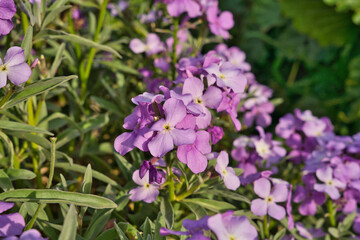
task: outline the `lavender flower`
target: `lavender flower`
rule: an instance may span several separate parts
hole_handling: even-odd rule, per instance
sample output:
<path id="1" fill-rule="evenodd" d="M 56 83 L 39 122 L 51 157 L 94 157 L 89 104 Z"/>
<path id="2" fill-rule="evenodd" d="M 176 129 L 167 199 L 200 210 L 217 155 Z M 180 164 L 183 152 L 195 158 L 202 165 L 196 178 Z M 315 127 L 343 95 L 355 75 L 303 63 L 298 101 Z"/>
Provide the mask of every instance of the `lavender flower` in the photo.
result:
<path id="1" fill-rule="evenodd" d="M 46 240 L 49 238 L 43 238 L 38 230 L 34 229 L 31 229 L 24 232 L 19 236 L 21 237 L 14 236 L 8 237 L 3 240 Z"/>
<path id="2" fill-rule="evenodd" d="M 251 225 L 248 219 L 244 216 L 234 216 L 232 211 L 229 211 L 223 214 L 217 214 L 213 216 L 208 219 L 208 225 L 210 229 L 214 232 L 218 240 L 240 239 L 243 240 L 253 240 L 257 239 L 257 232 L 255 227 Z"/>
<path id="3" fill-rule="evenodd" d="M 214 35 L 221 36 L 225 39 L 229 39 L 229 35 L 228 30 L 232 28 L 234 25 L 233 14 L 227 11 L 223 12 L 218 16 L 219 10 L 217 4 L 215 4 L 208 8 L 208 9 L 206 13 L 207 15 L 207 19 L 209 23 L 209 26 L 211 31 Z"/>
<path id="4" fill-rule="evenodd" d="M 31 74 L 31 69 L 27 63 L 25 63 L 25 58 L 24 51 L 22 48 L 18 47 L 12 47 L 10 48 L 9 48 L 4 58 L 4 63 L 1 58 L 0 61 L 0 88 L 4 87 L 5 86 L 7 82 L 7 78 L 15 85 L 19 85 L 27 81 L 29 78 Z"/>
<path id="5" fill-rule="evenodd" d="M 234 169 L 230 167 L 228 167 L 229 161 L 229 157 L 227 152 L 225 151 L 221 151 L 217 159 L 217 163 L 215 167 L 216 172 L 218 172 L 223 180 L 225 185 L 228 189 L 235 190 L 240 186 L 240 180 L 238 176 L 236 176 Z"/>
<path id="6" fill-rule="evenodd" d="M 182 13 L 187 12 L 187 13 L 190 18 L 194 18 L 199 16 L 201 15 L 200 6 L 196 1 L 192 0 L 170 0 L 168 4 L 167 5 L 167 10 L 170 15 L 170 16 L 177 17 L 181 15 Z"/>
<path id="7" fill-rule="evenodd" d="M 146 52 L 147 55 L 152 55 L 160 52 L 164 50 L 164 46 L 160 39 L 156 34 L 152 33 L 151 33 L 147 35 L 146 39 L 146 43 L 144 43 L 139 39 L 136 38 L 136 39 L 131 40 L 130 45 L 130 49 L 134 52 L 138 54 L 141 53 Z"/>
<path id="8" fill-rule="evenodd" d="M 139 173 L 139 177 L 142 179 L 147 174 L 145 173 L 149 173 L 149 183 L 151 184 L 155 182 L 159 184 L 161 184 L 163 176 L 161 175 L 150 161 L 146 161 L 144 160 L 142 165 L 141 165 Z"/>
<path id="9" fill-rule="evenodd" d="M 13 0 L 0 0 L 0 36 L 9 34 L 13 27 L 13 24 L 12 19 L 16 12 L 16 8 L 15 4 Z"/>
<path id="10" fill-rule="evenodd" d="M 198 173 L 202 172 L 206 169 L 207 165 L 207 159 L 205 155 L 211 152 L 211 147 L 209 142 L 210 140 L 210 136 L 208 132 L 204 131 L 200 131 L 196 132 L 196 139 L 193 145 L 183 145 L 178 147 L 177 155 L 180 161 L 188 165 L 188 166 L 193 173 Z"/>
<path id="11" fill-rule="evenodd" d="M 143 178 L 140 178 L 140 171 L 136 170 L 133 174 L 132 178 L 135 183 L 139 185 L 137 188 L 130 190 L 130 200 L 135 201 L 143 201 L 147 203 L 151 203 L 155 201 L 159 193 L 159 189 L 160 185 L 155 183 L 150 184 L 149 181 L 149 171 L 146 172 Z"/>
<path id="12" fill-rule="evenodd" d="M 164 107 L 165 119 L 158 120 L 151 128 L 152 131 L 157 131 L 157 135 L 149 142 L 148 146 L 151 154 L 156 157 L 161 157 L 168 152 L 174 148 L 174 144 L 178 146 L 182 145 L 193 144 L 196 138 L 195 133 L 193 129 L 179 129 L 175 126 L 184 119 L 186 115 L 186 110 L 185 105 L 182 103 L 183 102 L 173 98 L 169 98 L 164 104 L 163 109 Z"/>
<path id="13" fill-rule="evenodd" d="M 274 184 L 273 190 L 271 192 L 271 184 L 269 180 L 265 178 L 260 178 L 254 182 L 254 192 L 263 199 L 256 199 L 252 201 L 251 206 L 251 210 L 255 215 L 262 216 L 268 214 L 275 219 L 280 220 L 285 217 L 285 208 L 275 203 L 279 202 L 283 202 L 287 200 L 288 194 L 288 189 L 286 184 Z"/>
<path id="14" fill-rule="evenodd" d="M 333 170 L 330 166 L 323 168 L 319 169 L 316 171 L 316 175 L 320 181 L 324 182 L 326 184 L 315 184 L 314 187 L 315 190 L 320 192 L 324 192 L 328 194 L 329 195 L 331 199 L 335 200 L 340 198 L 340 194 L 338 188 L 345 188 L 346 184 L 333 177 Z"/>
<path id="15" fill-rule="evenodd" d="M 223 138 L 224 134 L 223 128 L 217 126 L 213 126 L 211 127 L 210 127 L 206 130 L 210 133 L 211 137 L 211 141 L 212 145 L 214 145 L 218 142 Z"/>
<path id="16" fill-rule="evenodd" d="M 4 214 L 0 215 L 0 237 L 9 237 L 21 234 L 25 226 L 25 222 L 23 216 L 18 213 L 13 213 L 9 214 Z M 0 202 L 0 214 L 10 209 L 14 206 L 14 203 Z"/>

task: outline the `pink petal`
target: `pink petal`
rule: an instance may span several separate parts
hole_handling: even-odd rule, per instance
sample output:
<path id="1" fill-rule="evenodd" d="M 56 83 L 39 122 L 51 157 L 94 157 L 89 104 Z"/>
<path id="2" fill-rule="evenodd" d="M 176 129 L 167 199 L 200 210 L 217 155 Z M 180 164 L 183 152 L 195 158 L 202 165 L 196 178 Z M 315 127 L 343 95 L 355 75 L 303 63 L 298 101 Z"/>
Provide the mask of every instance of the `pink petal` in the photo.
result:
<path id="1" fill-rule="evenodd" d="M 10 20 L 8 20 L 0 19 L 0 37 L 1 35 L 5 35 L 9 34 L 13 27 L 13 22 Z M 0 11 L 1 13 L 1 9 Z"/>
<path id="2" fill-rule="evenodd" d="M 273 192 L 269 195 L 272 196 L 275 202 L 283 202 L 287 200 L 288 194 L 288 189 L 286 185 L 287 184 L 275 184 L 273 188 Z"/>
<path id="3" fill-rule="evenodd" d="M 133 39 L 132 41 L 131 39 L 130 45 L 130 49 L 134 52 L 138 54 L 144 52 L 145 52 L 146 46 L 140 39 Z"/>
<path id="4" fill-rule="evenodd" d="M 196 174 L 202 172 L 206 169 L 207 165 L 208 162 L 206 157 L 198 151 L 196 149 L 192 148 L 187 154 L 187 164 L 191 171 Z"/>
<path id="5" fill-rule="evenodd" d="M 263 216 L 267 214 L 267 204 L 265 200 L 260 199 L 256 199 L 251 202 L 251 209 L 252 213 L 258 216 Z"/>
<path id="6" fill-rule="evenodd" d="M 234 22 L 232 13 L 227 11 L 221 13 L 218 20 L 222 28 L 226 29 L 226 30 L 230 29 L 234 26 Z"/>
<path id="7" fill-rule="evenodd" d="M 9 66 L 7 66 L 8 72 L 7 70 L 9 80 L 15 85 L 19 85 L 29 80 L 30 77 L 32 72 L 31 69 L 27 63 L 21 63 L 21 64 Z"/>
<path id="8" fill-rule="evenodd" d="M 325 167 L 327 168 L 322 168 L 317 170 L 316 172 L 316 176 L 323 182 L 325 182 L 329 180 L 332 180 L 333 177 L 332 176 L 333 171 L 331 167 Z"/>
<path id="9" fill-rule="evenodd" d="M 269 196 L 271 188 L 271 184 L 269 180 L 265 178 L 260 178 L 254 182 L 254 192 L 259 196 L 265 199 L 268 195 Z"/>
<path id="10" fill-rule="evenodd" d="M 169 133 L 162 133 L 160 132 L 149 142 L 148 147 L 149 149 L 151 154 L 155 157 L 161 157 L 168 152 L 174 148 L 174 144 L 173 139 Z"/>
<path id="11" fill-rule="evenodd" d="M 193 144 L 194 143 L 196 138 L 195 131 L 192 129 L 185 129 L 187 130 L 182 129 L 178 129 L 174 128 L 170 133 L 173 139 L 175 145 L 177 146 L 189 144 Z"/>
<path id="12" fill-rule="evenodd" d="M 280 220 L 284 218 L 286 214 L 284 207 L 278 205 L 274 203 L 268 205 L 268 214 L 272 217 L 278 220 Z"/>

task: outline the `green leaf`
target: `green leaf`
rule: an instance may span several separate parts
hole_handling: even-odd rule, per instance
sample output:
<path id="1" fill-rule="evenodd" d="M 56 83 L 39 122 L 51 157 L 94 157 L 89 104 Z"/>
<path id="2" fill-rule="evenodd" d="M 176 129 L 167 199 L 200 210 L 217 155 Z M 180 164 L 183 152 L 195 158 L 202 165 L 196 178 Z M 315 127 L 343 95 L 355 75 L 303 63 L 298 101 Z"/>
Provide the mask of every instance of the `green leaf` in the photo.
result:
<path id="1" fill-rule="evenodd" d="M 14 167 L 15 153 L 13 144 L 9 137 L 4 132 L 0 131 L 0 139 L 3 141 L 4 145 L 7 149 L 9 155 L 10 163 L 10 167 Z"/>
<path id="2" fill-rule="evenodd" d="M 229 203 L 224 202 L 220 201 L 213 200 L 200 198 L 193 198 L 189 199 L 186 199 L 182 200 L 183 202 L 188 203 L 193 203 L 201 206 L 205 208 L 215 212 L 219 212 L 232 209 L 236 209 L 236 207 Z"/>
<path id="3" fill-rule="evenodd" d="M 62 40 L 74 43 L 77 43 L 84 46 L 112 53 L 118 57 L 118 58 L 122 58 L 120 54 L 117 51 L 110 47 L 102 44 L 74 34 L 69 34 L 65 32 L 61 31 L 47 30 L 40 32 L 37 36 L 37 38 L 49 39 L 53 39 Z"/>
<path id="4" fill-rule="evenodd" d="M 88 165 L 85 172 L 83 182 L 81 188 L 81 192 L 85 193 L 89 193 L 88 194 L 91 192 L 92 180 L 92 171 L 91 166 L 89 163 Z"/>
<path id="5" fill-rule="evenodd" d="M 337 238 L 341 237 L 340 236 L 338 229 L 333 227 L 329 227 L 331 228 L 328 228 L 328 232 L 334 237 Z"/>
<path id="6" fill-rule="evenodd" d="M 192 211 L 195 215 L 197 220 L 201 219 L 202 218 L 207 215 L 207 213 L 205 209 L 201 206 L 197 204 L 189 202 L 186 202 L 182 201 L 183 204 Z"/>
<path id="7" fill-rule="evenodd" d="M 30 25 L 27 29 L 22 42 L 21 47 L 24 51 L 25 56 L 25 60 L 26 62 L 29 58 L 29 57 L 32 47 L 33 29 L 32 25 L 31 27 Z"/>
<path id="8" fill-rule="evenodd" d="M 211 188 L 212 189 L 208 189 L 200 190 L 199 193 L 207 193 L 215 196 L 219 196 L 224 197 L 229 199 L 233 199 L 239 201 L 245 202 L 249 204 L 251 203 L 249 199 L 246 197 L 235 192 L 231 192 L 226 189 L 226 190 L 215 189 Z"/>
<path id="9" fill-rule="evenodd" d="M 9 177 L 11 181 L 18 180 L 30 180 L 35 178 L 36 176 L 36 174 L 31 171 L 24 169 L 20 169 L 8 168 L 6 171 L 6 172 Z"/>
<path id="10" fill-rule="evenodd" d="M 174 210 L 172 205 L 167 197 L 163 197 L 161 200 L 160 206 L 160 210 L 162 214 L 164 217 L 165 222 L 166 226 L 168 229 L 172 229 L 174 224 Z"/>
<path id="11" fill-rule="evenodd" d="M 273 240 L 281 240 L 284 236 L 286 232 L 286 229 L 285 228 L 283 229 L 282 230 L 277 232 L 274 237 Z"/>
<path id="12" fill-rule="evenodd" d="M 128 239 L 123 231 L 116 223 L 116 221 L 114 225 L 115 227 L 117 234 L 118 232 L 118 238 L 119 236 L 120 240 L 128 240 Z"/>
<path id="13" fill-rule="evenodd" d="M 51 136 L 53 135 L 52 133 L 40 128 L 26 124 L 22 123 L 14 122 L 15 121 L 0 120 L 0 129 L 5 129 L 15 131 L 26 132 L 33 133 L 37 133 L 51 135 Z"/>
<path id="14" fill-rule="evenodd" d="M 100 210 L 96 210 L 94 214 L 93 214 L 89 225 L 86 230 L 85 234 L 83 235 L 85 239 L 94 239 L 103 229 L 106 224 L 110 218 L 113 209 L 104 209 Z M 114 239 L 112 238 L 107 238 L 110 239 Z"/>
<path id="15" fill-rule="evenodd" d="M 158 215 L 156 220 L 155 227 L 154 240 L 163 240 L 167 239 L 165 237 L 160 235 L 160 229 L 162 226 L 161 222 L 160 222 L 162 214 L 161 215 L 161 211 Z"/>
<path id="16" fill-rule="evenodd" d="M 349 230 L 353 224 L 354 221 L 356 217 L 356 213 L 354 210 L 354 212 L 345 217 L 346 218 L 342 221 L 341 226 L 341 232 L 345 232 Z"/>
<path id="17" fill-rule="evenodd" d="M 60 13 L 72 7 L 70 6 L 72 5 L 66 5 L 68 6 L 64 6 L 58 7 L 52 10 L 45 18 L 41 26 L 41 30 L 43 29 L 49 24 L 54 21 L 56 17 L 60 15 Z"/>
<path id="18" fill-rule="evenodd" d="M 24 139 L 30 142 L 35 143 L 40 146 L 47 149 L 50 149 L 51 145 L 50 141 L 43 137 L 38 135 L 30 134 L 32 133 L 20 132 L 7 130 L 3 132 L 7 133 L 9 135 L 19 138 Z"/>
<path id="19" fill-rule="evenodd" d="M 50 77 L 54 77 L 58 68 L 60 65 L 62 61 L 62 57 L 64 52 L 65 47 L 65 43 L 62 43 L 58 49 L 57 53 L 56 54 L 55 58 L 52 64 L 49 75 Z"/>
<path id="20" fill-rule="evenodd" d="M 345 43 L 350 42 L 357 36 L 358 28 L 352 22 L 350 13 L 344 13 L 336 12 L 334 8 L 326 5 L 320 0 L 281 0 L 281 6 L 284 14 L 291 18 L 292 18 L 294 26 L 297 30 L 310 36 L 318 40 L 321 45 L 332 45 L 343 46 Z"/>
<path id="21" fill-rule="evenodd" d="M 141 227 L 140 227 L 143 231 L 143 236 L 142 234 L 143 239 L 148 239 L 149 234 L 151 238 L 152 236 L 151 225 L 151 221 L 147 216 L 145 220 L 145 221 Z"/>
<path id="22" fill-rule="evenodd" d="M 62 203 L 71 204 L 99 209 L 110 208 L 116 208 L 117 205 L 111 200 L 100 196 L 93 195 L 74 192 L 69 192 L 57 190 L 49 189 L 19 189 L 15 190 L 9 191 L 0 194 L 0 201 L 17 202 L 27 202 L 50 203 Z"/>
<path id="23" fill-rule="evenodd" d="M 109 121 L 109 116 L 106 114 L 102 114 L 104 115 L 95 116 L 88 119 L 80 124 L 79 125 L 80 129 L 83 134 L 106 125 Z M 59 134 L 58 137 L 57 148 L 59 148 L 63 146 L 69 142 L 73 139 L 80 136 L 79 130 L 75 128 L 72 127 Z"/>
<path id="24" fill-rule="evenodd" d="M 105 109 L 116 114 L 120 116 L 124 116 L 123 115 L 119 109 L 119 106 L 112 102 L 99 97 L 93 96 L 90 98 L 101 106 L 100 107 Z"/>
<path id="25" fill-rule="evenodd" d="M 24 88 L 19 88 L 15 93 L 4 106 L 0 109 L 6 109 L 14 106 L 21 102 L 22 102 L 28 99 L 29 97 L 38 95 L 42 93 L 52 89 L 72 79 L 74 79 L 78 77 L 74 75 L 70 75 L 72 76 L 64 76 L 41 80 L 38 81 L 28 85 Z"/>
<path id="26" fill-rule="evenodd" d="M 119 61 L 99 61 L 99 63 L 108 67 L 108 68 L 112 68 L 114 70 L 121 71 L 119 72 L 126 73 L 136 75 L 138 76 L 139 74 L 139 72 L 135 69 L 127 65 L 126 65 Z"/>
<path id="27" fill-rule="evenodd" d="M 24 0 L 19 0 L 20 9 L 29 17 L 31 26 L 34 26 L 35 22 L 35 18 L 32 13 L 28 6 L 22 1 Z"/>
<path id="28" fill-rule="evenodd" d="M 127 161 L 126 158 L 125 158 L 119 154 L 115 154 L 115 158 L 116 162 L 124 176 L 127 180 L 131 180 L 132 178 L 132 174 L 135 170 L 135 169 L 132 164 Z"/>
<path id="29" fill-rule="evenodd" d="M 75 207 L 72 203 L 71 205 L 64 220 L 64 223 L 60 234 L 59 239 L 71 240 L 75 240 L 76 239 L 77 225 L 77 215 Z"/>
<path id="30" fill-rule="evenodd" d="M 87 168 L 83 166 L 77 164 L 73 164 L 71 165 L 68 163 L 62 163 L 56 162 L 55 167 L 57 168 L 61 168 L 67 170 L 76 172 L 81 173 L 85 173 Z M 92 170 L 92 176 L 96 179 L 109 184 L 116 187 L 119 187 L 118 183 L 113 180 L 107 176 L 95 170 Z"/>
<path id="31" fill-rule="evenodd" d="M 6 192 L 14 189 L 11 181 L 9 177 L 4 171 L 5 170 L 0 169 L 0 188 L 1 188 Z"/>

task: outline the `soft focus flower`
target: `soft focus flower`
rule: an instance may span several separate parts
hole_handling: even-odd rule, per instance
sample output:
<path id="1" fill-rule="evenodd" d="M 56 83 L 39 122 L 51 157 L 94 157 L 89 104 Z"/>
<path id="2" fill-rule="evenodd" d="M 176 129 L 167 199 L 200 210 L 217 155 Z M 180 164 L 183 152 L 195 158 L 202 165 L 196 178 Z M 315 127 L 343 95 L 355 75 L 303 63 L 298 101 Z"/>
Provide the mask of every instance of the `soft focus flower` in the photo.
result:
<path id="1" fill-rule="evenodd" d="M 128 2 L 124 0 L 119 0 L 117 4 L 109 3 L 107 7 L 107 8 L 111 10 L 110 11 L 112 16 L 116 16 L 127 8 L 128 8 Z"/>
<path id="2" fill-rule="evenodd" d="M 333 177 L 333 170 L 332 168 L 328 166 L 329 167 L 319 169 L 316 171 L 316 175 L 320 181 L 324 182 L 326 184 L 315 184 L 314 187 L 315 190 L 320 192 L 324 192 L 328 194 L 329 195 L 331 199 L 335 200 L 340 198 L 340 194 L 338 188 L 345 188 L 346 184 Z"/>
<path id="3" fill-rule="evenodd" d="M 229 211 L 223 214 L 217 214 L 213 216 L 208 219 L 208 225 L 210 229 L 214 232 L 218 240 L 240 239 L 243 240 L 253 240 L 257 239 L 257 232 L 255 227 L 251 225 L 248 219 L 244 216 L 234 216 L 232 211 Z"/>
<path id="4" fill-rule="evenodd" d="M 4 63 L 1 58 L 0 61 L 0 88 L 4 87 L 7 83 L 7 78 L 15 85 L 19 85 L 27 81 L 31 75 L 31 69 L 27 63 L 25 63 L 25 58 L 24 51 L 22 48 L 18 47 L 12 47 L 10 48 L 9 48 L 4 58 Z"/>
<path id="5" fill-rule="evenodd" d="M 311 240 L 314 239 L 318 239 L 325 236 L 327 234 L 320 229 L 306 229 L 304 225 L 301 223 L 296 223 L 296 228 L 301 236 L 305 237 L 306 238 Z"/>
<path id="6" fill-rule="evenodd" d="M 130 45 L 130 49 L 134 52 L 138 54 L 141 53 L 146 52 L 147 55 L 152 55 L 161 52 L 163 49 L 164 51 L 164 46 L 160 39 L 156 34 L 152 33 L 151 33 L 147 35 L 146 39 L 146 43 L 144 43 L 139 39 L 136 38 L 136 39 L 131 40 Z"/>
<path id="7" fill-rule="evenodd" d="M 276 219 L 280 220 L 285 217 L 285 208 L 275 203 L 279 202 L 283 202 L 287 200 L 288 194 L 288 189 L 286 184 L 274 184 L 273 190 L 271 192 L 271 184 L 269 180 L 265 178 L 260 178 L 254 182 L 254 192 L 263 199 L 256 199 L 252 201 L 251 206 L 251 210 L 254 214 L 259 216 L 263 216 L 267 214 Z"/>
<path id="8" fill-rule="evenodd" d="M 206 130 L 210 133 L 211 137 L 211 141 L 212 145 L 214 145 L 218 142 L 223 138 L 224 134 L 223 128 L 217 126 L 213 126 L 211 127 L 210 127 Z"/>
<path id="9" fill-rule="evenodd" d="M 234 22 L 232 13 L 227 11 L 223 12 L 218 16 L 219 10 L 217 4 L 215 4 L 208 8 L 208 9 L 206 13 L 207 15 L 207 19 L 210 24 L 209 25 L 211 31 L 214 35 L 221 36 L 225 39 L 229 39 L 229 35 L 228 30 L 232 28 L 234 26 Z"/>
<path id="10" fill-rule="evenodd" d="M 19 236 L 21 237 L 14 236 L 8 237 L 3 240 L 46 240 L 49 238 L 43 238 L 38 230 L 34 229 L 31 229 L 24 232 Z"/>
<path id="11" fill-rule="evenodd" d="M 13 213 L 9 214 L 4 214 L 0 215 L 0 237 L 8 237 L 12 236 L 19 235 L 22 233 L 24 226 L 25 228 L 25 223 L 24 219 L 21 214 L 17 213 Z M 2 202 L 0 200 L 0 214 L 10 209 L 14 206 L 14 203 Z"/>
<path id="12" fill-rule="evenodd" d="M 240 180 L 238 176 L 236 176 L 234 169 L 230 167 L 228 167 L 229 161 L 229 157 L 227 152 L 225 151 L 221 151 L 217 159 L 217 163 L 215 167 L 216 172 L 218 172 L 223 180 L 225 185 L 228 189 L 235 190 L 240 186 Z"/>
<path id="13" fill-rule="evenodd" d="M 155 201 L 159 193 L 159 184 L 154 183 L 150 184 L 149 181 L 149 171 L 146 172 L 143 178 L 140 178 L 140 174 L 138 169 L 133 174 L 132 178 L 135 183 L 139 185 L 137 188 L 130 190 L 130 200 L 135 201 L 143 201 L 147 203 L 150 203 Z"/>
<path id="14" fill-rule="evenodd" d="M 201 15 L 200 6 L 196 1 L 192 0 L 173 0 L 168 3 L 167 6 L 167 10 L 170 15 L 170 16 L 177 17 L 181 15 L 182 13 L 187 12 L 188 16 L 191 18 L 193 18 Z"/>
<path id="15" fill-rule="evenodd" d="M 13 27 L 13 24 L 12 19 L 16 12 L 16 8 L 15 4 L 13 0 L 0 0 L 0 36 L 9 34 Z"/>

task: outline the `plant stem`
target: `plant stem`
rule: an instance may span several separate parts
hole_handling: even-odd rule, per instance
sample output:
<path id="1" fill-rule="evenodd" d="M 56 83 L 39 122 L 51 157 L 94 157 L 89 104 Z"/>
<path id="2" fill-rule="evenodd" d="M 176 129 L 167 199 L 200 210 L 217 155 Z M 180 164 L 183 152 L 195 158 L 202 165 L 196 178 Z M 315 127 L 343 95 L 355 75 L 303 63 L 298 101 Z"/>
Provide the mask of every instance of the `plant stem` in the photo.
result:
<path id="1" fill-rule="evenodd" d="M 54 174 L 55 165 L 56 155 L 56 142 L 57 138 L 53 137 L 49 140 L 51 140 L 51 156 L 50 163 L 49 178 L 46 187 L 48 190 L 51 186 Z"/>
<path id="2" fill-rule="evenodd" d="M 87 92 L 87 84 L 90 74 L 93 60 L 95 56 L 96 50 L 95 48 L 91 48 L 86 66 L 86 68 L 84 60 L 80 66 L 83 70 L 85 66 L 85 71 L 83 71 L 83 74 L 80 74 L 81 82 L 81 99 L 84 100 Z M 94 42 L 98 42 L 99 37 L 102 26 L 104 21 L 107 5 L 109 0 L 104 0 L 101 7 L 97 28 L 94 37 Z"/>
<path id="3" fill-rule="evenodd" d="M 202 185 L 201 184 L 197 184 L 199 185 L 196 185 L 192 187 L 187 191 L 175 197 L 176 202 L 177 201 L 180 201 L 185 198 L 189 196 L 198 189 L 200 189 L 198 188 Z"/>
<path id="4" fill-rule="evenodd" d="M 269 237 L 269 228 L 268 217 L 266 214 L 264 217 L 263 224 L 265 239 L 268 239 Z"/>
<path id="5" fill-rule="evenodd" d="M 177 57 L 176 52 L 178 40 L 177 35 L 178 32 L 179 18 L 174 18 L 174 25 L 173 40 L 174 38 L 172 49 L 172 80 L 175 81 L 176 77 L 176 69 Z"/>
<path id="6" fill-rule="evenodd" d="M 329 215 L 330 223 L 332 227 L 336 227 L 336 223 L 335 214 L 333 207 L 333 203 L 331 199 L 329 198 L 327 202 L 327 204 Z"/>
<path id="7" fill-rule="evenodd" d="M 169 165 L 168 170 L 169 176 L 168 174 L 169 182 L 169 199 L 171 202 L 175 200 L 175 192 L 174 179 L 172 171 L 172 167 L 170 166 Z"/>
<path id="8" fill-rule="evenodd" d="M 294 84 L 296 77 L 297 76 L 300 65 L 300 60 L 296 60 L 293 64 L 288 78 L 287 83 L 290 87 L 291 86 Z"/>
<path id="9" fill-rule="evenodd" d="M 0 110 L 2 107 L 6 102 L 13 94 L 14 93 L 13 88 L 11 85 L 7 92 L 5 96 L 1 99 L 0 104 Z"/>
<path id="10" fill-rule="evenodd" d="M 71 10 L 69 10 L 68 13 L 69 28 L 69 32 L 72 34 L 75 34 L 75 31 L 72 18 L 71 14 Z M 78 43 L 74 43 L 74 45 L 76 53 L 78 59 L 80 60 L 81 56 L 81 52 L 80 45 Z"/>
<path id="11" fill-rule="evenodd" d="M 48 184 L 47 182 L 46 188 L 48 189 L 51 187 L 54 174 L 55 165 L 56 155 L 56 142 L 57 138 L 53 137 L 49 140 L 51 140 L 51 151 L 50 166 Z M 40 203 L 37 208 L 35 213 L 30 221 L 26 226 L 25 230 L 28 230 L 32 228 L 40 212 L 46 205 L 47 204 L 41 203 Z"/>

